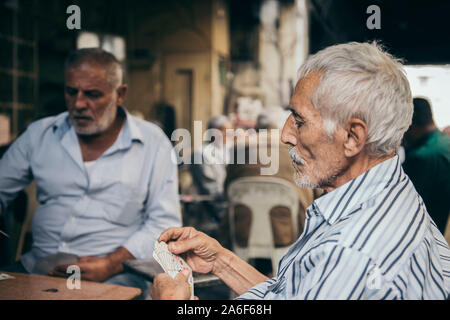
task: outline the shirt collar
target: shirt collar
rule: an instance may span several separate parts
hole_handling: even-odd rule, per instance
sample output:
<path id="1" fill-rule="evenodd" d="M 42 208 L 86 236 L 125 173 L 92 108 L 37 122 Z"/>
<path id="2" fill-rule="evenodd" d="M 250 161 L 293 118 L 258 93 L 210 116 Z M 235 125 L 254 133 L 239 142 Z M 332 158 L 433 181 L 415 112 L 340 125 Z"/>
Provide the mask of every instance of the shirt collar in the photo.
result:
<path id="1" fill-rule="evenodd" d="M 307 212 L 309 218 L 313 213 L 322 215 L 327 222 L 331 224 L 349 215 L 357 209 L 361 207 L 362 203 L 378 194 L 393 183 L 397 183 L 403 178 L 404 174 L 397 154 L 393 157 L 384 161 L 352 180 L 315 200 Z"/>
<path id="2" fill-rule="evenodd" d="M 119 134 L 118 141 L 120 138 L 119 145 L 120 149 L 129 147 L 133 141 L 137 141 L 143 143 L 144 141 L 142 133 L 136 122 L 136 120 L 123 106 L 118 106 L 118 112 L 122 113 L 125 117 L 125 121 L 120 136 Z M 53 132 L 59 137 L 60 141 L 64 135 L 70 130 L 72 126 L 69 119 L 69 113 L 66 111 L 56 117 L 54 121 L 53 128 Z"/>
<path id="3" fill-rule="evenodd" d="M 136 122 L 137 122 L 137 119 L 132 116 L 126 109 L 120 106 L 118 108 L 118 112 L 124 113 L 125 117 L 125 121 L 123 129 L 124 137 L 123 137 L 125 140 L 123 145 L 130 146 L 133 141 L 137 141 L 141 143 L 144 141 L 142 133 Z"/>

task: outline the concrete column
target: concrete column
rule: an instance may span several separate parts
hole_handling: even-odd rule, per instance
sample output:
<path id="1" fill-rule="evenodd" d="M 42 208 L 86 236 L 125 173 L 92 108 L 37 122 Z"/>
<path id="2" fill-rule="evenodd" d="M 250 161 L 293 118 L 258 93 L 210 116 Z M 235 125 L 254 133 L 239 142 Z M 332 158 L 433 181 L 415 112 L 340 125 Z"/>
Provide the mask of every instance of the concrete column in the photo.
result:
<path id="1" fill-rule="evenodd" d="M 288 105 L 292 88 L 296 83 L 298 69 L 307 57 L 309 48 L 308 23 L 308 16 L 306 0 L 297 0 L 291 4 L 281 4 L 275 0 L 266 0 L 261 4 L 260 15 L 261 24 L 260 31 L 259 58 L 261 78 L 260 79 L 260 86 L 265 95 L 264 106 L 269 107 L 280 106 L 284 107 Z"/>

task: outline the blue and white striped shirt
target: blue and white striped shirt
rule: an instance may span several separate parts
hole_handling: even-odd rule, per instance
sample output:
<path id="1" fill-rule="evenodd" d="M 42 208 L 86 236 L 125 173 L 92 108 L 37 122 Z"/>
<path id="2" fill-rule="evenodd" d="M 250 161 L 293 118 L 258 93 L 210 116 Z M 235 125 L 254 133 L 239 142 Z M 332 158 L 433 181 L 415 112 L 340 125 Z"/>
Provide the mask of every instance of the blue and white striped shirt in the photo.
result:
<path id="1" fill-rule="evenodd" d="M 237 299 L 445 299 L 449 296 L 450 284 L 450 249 L 444 238 L 428 214 L 424 204 L 407 175 L 403 171 L 397 156 L 379 164 L 351 181 L 316 200 L 307 210 L 306 226 L 303 233 L 279 262 L 277 276 L 257 285 L 242 295 Z"/>

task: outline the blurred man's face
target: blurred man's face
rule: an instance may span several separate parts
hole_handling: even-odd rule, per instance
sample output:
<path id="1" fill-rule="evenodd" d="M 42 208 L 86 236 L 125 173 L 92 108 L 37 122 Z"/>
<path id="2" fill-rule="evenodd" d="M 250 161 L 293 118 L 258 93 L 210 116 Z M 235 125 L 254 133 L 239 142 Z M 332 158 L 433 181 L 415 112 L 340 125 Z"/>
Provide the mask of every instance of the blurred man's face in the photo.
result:
<path id="1" fill-rule="evenodd" d="M 234 135 L 233 134 L 233 127 L 231 123 L 229 122 L 222 127 L 221 131 L 223 140 L 222 143 L 225 144 L 228 140 L 233 139 Z"/>
<path id="2" fill-rule="evenodd" d="M 281 140 L 290 146 L 289 154 L 293 160 L 293 166 L 295 170 L 294 178 L 297 185 L 304 188 L 322 188 L 331 185 L 336 178 L 348 168 L 348 162 L 344 155 L 342 135 L 336 134 L 331 138 L 323 127 L 322 118 L 319 112 L 311 103 L 311 96 L 318 84 L 320 78 L 318 74 L 312 74 L 298 82 L 290 103 L 291 113 L 283 128 Z"/>
<path id="3" fill-rule="evenodd" d="M 118 88 L 114 88 L 107 78 L 107 73 L 105 69 L 100 66 L 84 63 L 77 67 L 67 69 L 65 77 L 65 98 L 70 117 L 70 121 L 74 127 L 77 134 L 84 136 L 98 135 L 105 131 L 111 126 L 115 119 L 118 105 L 123 102 L 125 94 L 121 88 L 123 85 Z"/>

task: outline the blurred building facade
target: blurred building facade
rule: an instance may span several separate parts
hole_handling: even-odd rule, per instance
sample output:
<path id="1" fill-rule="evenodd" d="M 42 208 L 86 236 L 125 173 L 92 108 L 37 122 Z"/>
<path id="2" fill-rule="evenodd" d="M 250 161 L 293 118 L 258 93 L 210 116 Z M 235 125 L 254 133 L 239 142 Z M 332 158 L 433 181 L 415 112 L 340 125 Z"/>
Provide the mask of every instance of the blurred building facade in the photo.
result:
<path id="1" fill-rule="evenodd" d="M 403 0 L 349 0 L 343 1 L 321 0 L 146 0 L 0 0 L 0 144 L 13 140 L 35 119 L 65 111 L 63 95 L 63 62 L 69 51 L 75 49 L 83 36 L 100 46 L 119 52 L 126 71 L 126 81 L 131 87 L 126 103 L 128 109 L 143 115 L 147 120 L 159 118 L 155 105 L 173 106 L 174 126 L 192 130 L 193 120 L 202 120 L 204 130 L 207 120 L 216 115 L 236 112 L 240 97 L 250 105 L 281 108 L 286 107 L 296 82 L 298 68 L 308 55 L 330 45 L 343 42 L 381 40 L 393 54 L 413 64 L 449 64 L 450 47 L 441 37 L 450 31 L 445 18 L 450 6 L 447 0 L 437 0 L 432 3 Z M 381 29 L 366 28 L 367 8 L 374 3 L 381 9 Z M 70 30 L 65 25 L 71 14 L 66 9 L 72 5 L 78 5 L 81 15 L 81 30 Z"/>
<path id="2" fill-rule="evenodd" d="M 224 0 L 160 1 L 146 1 L 130 0 L 125 2 L 116 0 L 78 1 L 50 0 L 46 1 L 30 0 L 1 0 L 0 8 L 0 111 L 3 128 L 10 126 L 10 141 L 18 136 L 31 121 L 41 117 L 56 114 L 65 110 L 63 95 L 64 78 L 63 71 L 64 60 L 69 51 L 81 46 L 100 46 L 115 53 L 124 64 L 126 81 L 131 89 L 125 104 L 129 110 L 139 112 L 149 119 L 156 117 L 154 106 L 161 103 L 174 107 L 176 127 L 191 129 L 192 120 L 202 120 L 205 124 L 210 117 L 223 113 L 226 76 L 229 65 L 229 33 L 227 4 Z M 75 3 L 81 10 L 81 30 L 69 30 L 66 26 L 66 20 L 72 15 L 65 10 Z M 124 47 L 123 54 L 117 54 L 117 45 Z"/>
<path id="3" fill-rule="evenodd" d="M 78 47 L 100 46 L 114 53 L 123 63 L 126 81 L 129 85 L 129 92 L 125 105 L 130 111 L 134 111 L 149 119 L 161 120 L 155 106 L 162 105 L 174 107 L 175 128 L 185 128 L 192 131 L 194 119 L 202 121 L 204 130 L 208 119 L 219 114 L 234 112 L 238 97 L 244 97 L 260 100 L 263 106 L 282 106 L 287 104 L 296 76 L 296 70 L 308 53 L 308 45 L 306 0 L 259 0 L 244 2 L 233 0 L 165 0 L 142 1 L 98 0 L 94 1 L 80 0 L 0 0 L 0 112 L 2 129 L 1 141 L 14 140 L 32 120 L 66 111 L 63 96 L 64 83 L 63 64 L 68 52 Z M 77 5 L 80 9 L 80 29 L 69 30 L 66 23 L 71 14 L 66 12 L 70 5 Z M 8 136 L 3 131 L 10 131 Z"/>

